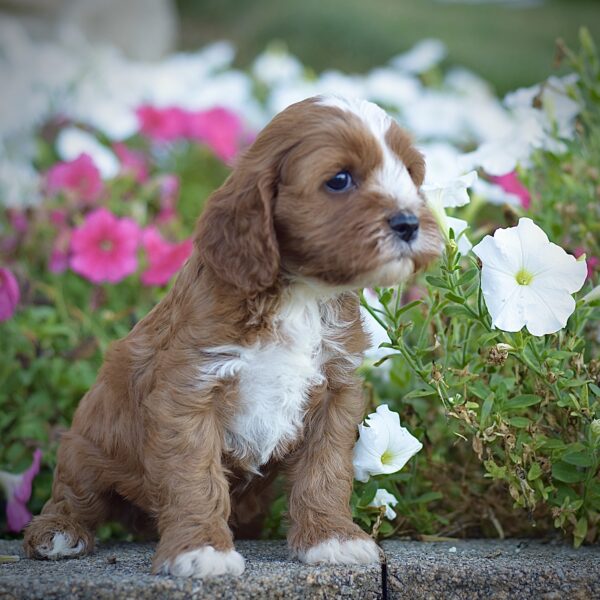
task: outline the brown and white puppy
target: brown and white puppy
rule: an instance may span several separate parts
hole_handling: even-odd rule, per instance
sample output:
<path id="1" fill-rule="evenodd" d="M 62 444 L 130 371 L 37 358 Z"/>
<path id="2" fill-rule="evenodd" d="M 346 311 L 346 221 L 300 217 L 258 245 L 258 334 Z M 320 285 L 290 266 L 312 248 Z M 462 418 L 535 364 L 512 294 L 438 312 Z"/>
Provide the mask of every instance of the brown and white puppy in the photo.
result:
<path id="1" fill-rule="evenodd" d="M 437 255 L 441 244 L 440 234 L 419 190 L 424 174 L 424 160 L 398 125 L 373 103 L 319 96 L 294 104 L 274 118 L 242 157 L 226 182 L 210 199 L 198 223 L 194 251 L 170 292 L 127 336 L 110 347 L 95 385 L 82 399 L 70 430 L 61 440 L 51 499 L 26 530 L 24 545 L 29 556 L 50 559 L 82 555 L 93 550 L 95 527 L 114 516 L 152 523 L 161 535 L 153 563 L 153 572 L 196 577 L 242 573 L 245 560 L 234 550 L 233 531 L 244 536 L 259 527 L 268 487 L 278 469 L 284 469 L 289 485 L 289 545 L 295 556 L 308 563 L 365 563 L 378 561 L 378 546 L 352 521 L 349 503 L 352 485 L 352 450 L 365 407 L 360 382 L 354 374 L 366 345 L 355 288 L 396 284 Z"/>

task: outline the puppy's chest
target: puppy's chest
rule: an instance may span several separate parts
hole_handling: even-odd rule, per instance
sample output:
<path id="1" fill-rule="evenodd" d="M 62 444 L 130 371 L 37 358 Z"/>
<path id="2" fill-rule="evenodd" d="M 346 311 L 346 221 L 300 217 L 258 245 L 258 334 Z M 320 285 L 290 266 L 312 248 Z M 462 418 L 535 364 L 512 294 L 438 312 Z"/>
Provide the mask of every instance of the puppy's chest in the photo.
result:
<path id="1" fill-rule="evenodd" d="M 275 337 L 250 346 L 232 346 L 225 349 L 228 357 L 223 357 L 221 370 L 225 369 L 236 387 L 238 401 L 235 413 L 227 426 L 225 439 L 226 451 L 251 471 L 257 470 L 300 436 L 311 389 L 324 382 L 323 367 L 330 327 L 323 319 L 318 301 L 301 303 L 290 302 L 282 307 L 274 319 Z"/>

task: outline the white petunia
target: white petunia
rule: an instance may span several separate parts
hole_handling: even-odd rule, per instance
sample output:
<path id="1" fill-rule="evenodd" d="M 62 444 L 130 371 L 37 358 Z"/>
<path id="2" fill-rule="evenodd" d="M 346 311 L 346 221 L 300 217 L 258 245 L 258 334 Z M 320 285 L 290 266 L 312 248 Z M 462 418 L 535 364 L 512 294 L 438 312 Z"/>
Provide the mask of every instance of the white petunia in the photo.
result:
<path id="1" fill-rule="evenodd" d="M 438 183 L 424 184 L 421 188 L 442 232 L 448 240 L 450 229 L 454 230 L 454 236 L 457 241 L 459 251 L 465 255 L 473 246 L 464 233 L 468 226 L 467 222 L 461 219 L 451 217 L 446 214 L 445 208 L 459 207 L 469 203 L 467 189 L 473 185 L 477 178 L 477 174 L 474 170 L 464 175 L 449 181 Z"/>
<path id="2" fill-rule="evenodd" d="M 402 71 L 419 74 L 427 71 L 439 64 L 445 57 L 447 53 L 447 49 L 444 43 L 437 39 L 428 38 L 422 40 L 413 46 L 410 50 L 391 59 L 392 66 Z"/>
<path id="3" fill-rule="evenodd" d="M 583 286 L 587 273 L 586 260 L 579 260 L 568 254 L 559 246 L 550 242 L 546 234 L 530 219 L 522 217 L 516 227 L 496 230 L 493 237 L 488 235 L 472 249 L 482 262 L 482 290 L 486 305 L 492 318 L 492 326 L 505 331 L 516 332 L 526 327 L 531 334 L 538 336 L 556 332 L 565 326 L 576 305 L 571 295 Z"/>
<path id="4" fill-rule="evenodd" d="M 397 514 L 392 508 L 398 504 L 398 501 L 396 497 L 385 489 L 379 488 L 376 493 L 373 499 L 368 506 L 377 508 L 385 506 L 385 515 L 387 519 L 392 520 L 396 518 Z"/>
<path id="5" fill-rule="evenodd" d="M 400 470 L 412 456 L 422 449 L 422 444 L 405 428 L 400 425 L 399 415 L 391 411 L 386 404 L 378 406 L 375 413 L 371 413 L 365 420 L 366 425 L 359 425 L 359 438 L 354 448 L 353 461 L 355 476 L 357 480 L 365 482 L 373 475 L 394 473 Z"/>
<path id="6" fill-rule="evenodd" d="M 113 152 L 99 142 L 95 136 L 83 130 L 76 127 L 69 127 L 61 130 L 57 138 L 56 147 L 61 160 L 70 161 L 75 159 L 83 153 L 88 154 L 98 168 L 103 179 L 109 179 L 115 177 L 118 173 L 120 169 L 119 161 Z"/>
<path id="7" fill-rule="evenodd" d="M 259 80 L 268 86 L 298 80 L 303 76 L 304 68 L 301 62 L 294 56 L 290 54 L 283 47 L 272 46 L 256 58 L 252 66 L 252 74 Z"/>

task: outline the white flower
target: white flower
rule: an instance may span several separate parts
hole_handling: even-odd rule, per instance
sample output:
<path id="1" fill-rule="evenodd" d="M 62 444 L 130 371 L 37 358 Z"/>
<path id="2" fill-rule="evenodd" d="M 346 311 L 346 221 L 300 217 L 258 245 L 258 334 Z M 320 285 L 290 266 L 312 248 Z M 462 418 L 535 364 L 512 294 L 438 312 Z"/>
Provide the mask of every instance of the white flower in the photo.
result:
<path id="1" fill-rule="evenodd" d="M 492 204 L 501 205 L 507 204 L 511 206 L 520 207 L 522 206 L 521 198 L 515 194 L 506 191 L 499 185 L 490 182 L 480 178 L 473 184 L 473 193 L 483 198 L 488 202 Z"/>
<path id="2" fill-rule="evenodd" d="M 303 74 L 304 68 L 301 62 L 294 56 L 290 54 L 283 48 L 273 46 L 258 56 L 255 60 L 252 67 L 252 72 L 256 78 L 268 86 L 272 86 L 279 83 L 283 83 L 296 80 L 301 78 Z"/>
<path id="3" fill-rule="evenodd" d="M 468 225 L 467 221 L 446 215 L 445 208 L 459 207 L 469 203 L 467 188 L 471 187 L 477 179 L 477 174 L 474 170 L 460 177 L 440 183 L 424 184 L 421 188 L 442 232 L 449 240 L 449 233 L 452 228 L 460 253 L 465 255 L 473 246 L 464 233 Z"/>
<path id="4" fill-rule="evenodd" d="M 435 66 L 445 58 L 447 51 L 445 44 L 441 41 L 436 39 L 424 39 L 413 46 L 410 50 L 391 59 L 390 63 L 396 68 L 402 71 L 419 74 L 427 71 Z"/>
<path id="5" fill-rule="evenodd" d="M 486 305 L 492 318 L 492 326 L 505 331 L 516 332 L 526 326 L 531 334 L 538 336 L 555 332 L 564 327 L 576 307 L 572 295 L 583 286 L 587 273 L 586 260 L 578 260 L 568 254 L 560 247 L 550 242 L 546 234 L 531 219 L 521 218 L 517 227 L 496 230 L 493 237 L 487 236 L 472 249 L 482 262 L 482 289 Z"/>
<path id="6" fill-rule="evenodd" d="M 385 489 L 379 488 L 376 493 L 373 499 L 368 506 L 378 508 L 384 506 L 386 507 L 385 513 L 386 519 L 392 520 L 396 518 L 397 514 L 392 508 L 398 504 L 396 497 Z"/>
<path id="7" fill-rule="evenodd" d="M 76 127 L 69 127 L 61 130 L 57 138 L 56 147 L 61 160 L 70 161 L 75 159 L 83 153 L 88 154 L 100 171 L 102 178 L 107 179 L 115 177 L 118 173 L 120 169 L 119 161 L 113 152 L 103 145 L 91 134 Z"/>
<path id="8" fill-rule="evenodd" d="M 366 425 L 359 425 L 359 438 L 354 449 L 353 461 L 355 476 L 358 481 L 367 482 L 370 475 L 387 474 L 394 473 L 400 470 L 412 456 L 422 449 L 422 444 L 405 428 L 400 425 L 399 415 L 391 411 L 386 404 L 378 406 L 375 413 L 371 413 L 365 420 Z"/>
<path id="9" fill-rule="evenodd" d="M 597 285 L 582 298 L 584 299 L 582 299 L 584 303 L 590 303 L 600 299 L 600 285 Z"/>

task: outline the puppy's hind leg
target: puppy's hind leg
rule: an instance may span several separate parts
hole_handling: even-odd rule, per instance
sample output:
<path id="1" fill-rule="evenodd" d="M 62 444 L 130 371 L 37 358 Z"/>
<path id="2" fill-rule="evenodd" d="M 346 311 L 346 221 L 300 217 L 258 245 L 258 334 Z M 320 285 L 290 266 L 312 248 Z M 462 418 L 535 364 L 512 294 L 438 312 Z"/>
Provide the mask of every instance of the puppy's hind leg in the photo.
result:
<path id="1" fill-rule="evenodd" d="M 94 547 L 94 534 L 96 526 L 107 518 L 110 508 L 110 498 L 101 466 L 106 460 L 101 451 L 79 435 L 68 432 L 63 438 L 58 453 L 58 462 L 54 477 L 51 499 L 47 502 L 39 516 L 35 517 L 25 531 L 24 548 L 27 555 L 32 558 L 53 560 L 57 559 L 77 557 L 90 553 Z"/>

